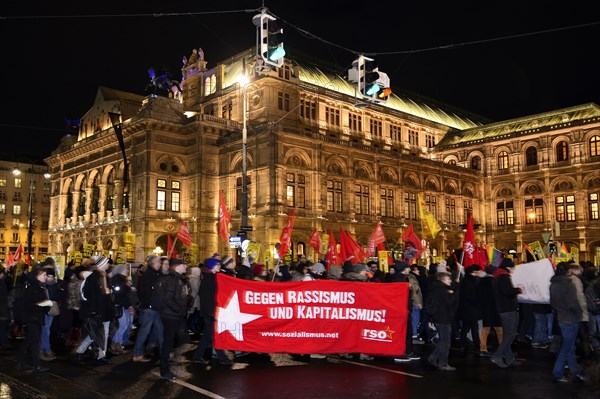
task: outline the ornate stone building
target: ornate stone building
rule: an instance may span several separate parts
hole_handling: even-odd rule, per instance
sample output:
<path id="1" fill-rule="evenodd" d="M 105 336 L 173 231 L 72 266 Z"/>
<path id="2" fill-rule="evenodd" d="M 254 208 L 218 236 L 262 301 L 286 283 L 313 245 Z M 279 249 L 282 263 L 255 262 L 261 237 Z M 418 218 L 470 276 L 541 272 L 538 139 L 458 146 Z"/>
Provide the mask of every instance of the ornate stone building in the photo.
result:
<path id="1" fill-rule="evenodd" d="M 444 229 L 435 239 L 428 238 L 432 257 L 446 256 L 461 245 L 467 214 L 472 211 L 478 227 L 477 236 L 506 250 L 515 248 L 524 227 L 498 228 L 495 199 L 523 195 L 514 175 L 493 172 L 497 143 L 467 138 L 498 124 L 485 125 L 485 120 L 447 106 L 402 93 L 392 95 L 385 104 L 366 104 L 356 100 L 354 87 L 336 73 L 297 59 L 287 59 L 283 67 L 265 74 L 254 71 L 254 50 L 241 53 L 208 70 L 202 50 L 195 50 L 190 59 L 184 58 L 181 84 L 167 84 L 168 95 L 139 96 L 100 87 L 94 106 L 82 121 L 78 140 L 67 148 L 58 150 L 46 160 L 53 174 L 50 222 L 50 252 L 63 254 L 70 250 L 81 250 L 85 243 L 95 244 L 96 251 L 108 251 L 113 255 L 124 246 L 125 233 L 135 233 L 135 258 L 139 262 L 157 246 L 166 249 L 167 235 L 176 233 L 181 219 L 185 221 L 198 248 L 198 259 L 233 250 L 218 237 L 219 191 L 222 191 L 232 217 L 230 231 L 233 236 L 240 229 L 242 185 L 242 136 L 244 100 L 247 106 L 247 134 L 248 220 L 253 229 L 249 237 L 263 246 L 260 258 L 270 263 L 290 206 L 298 210 L 292 238 L 294 255 L 317 256 L 307 244 L 313 230 L 338 232 L 340 226 L 365 245 L 378 220 L 382 221 L 389 248 L 401 249 L 398 242 L 404 229 L 411 223 L 420 236 L 422 231 L 417 204 L 417 194 L 423 191 L 428 205 Z M 129 166 L 128 187 L 123 186 L 123 158 L 108 112 L 121 112 L 124 148 Z M 597 181 L 586 175 L 597 173 L 584 167 L 578 154 L 580 176 L 567 180 L 574 188 Z M 532 140 L 538 140 L 540 159 L 549 156 L 551 144 L 541 128 L 538 135 L 531 133 Z M 482 168 L 469 167 L 477 145 Z M 507 136 L 508 151 L 516 161 L 518 149 Z M 582 133 L 572 133 L 578 144 L 590 139 Z M 584 144 L 571 145 L 572 153 L 583 151 Z M 538 171 L 550 183 L 548 168 Z M 250 78 L 249 84 L 239 84 L 242 74 Z M 520 220 L 520 210 L 516 211 L 515 220 Z M 503 182 L 512 178 L 513 185 Z"/>

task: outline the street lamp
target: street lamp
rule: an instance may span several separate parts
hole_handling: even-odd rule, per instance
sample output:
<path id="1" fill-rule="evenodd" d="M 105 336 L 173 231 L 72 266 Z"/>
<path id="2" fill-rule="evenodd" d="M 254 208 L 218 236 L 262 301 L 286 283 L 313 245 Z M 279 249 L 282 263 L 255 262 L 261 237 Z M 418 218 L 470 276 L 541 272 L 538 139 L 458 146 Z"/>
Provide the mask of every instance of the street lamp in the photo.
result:
<path id="1" fill-rule="evenodd" d="M 241 211 L 241 226 L 244 227 L 248 226 L 248 209 L 247 176 L 247 88 L 249 80 L 245 73 L 244 73 L 240 79 L 239 83 L 242 85 L 243 105 L 242 115 L 243 119 L 242 136 L 242 188 Z M 244 232 L 243 228 L 240 229 Z"/>
<path id="2" fill-rule="evenodd" d="M 33 177 L 35 173 L 34 165 L 32 163 L 29 169 L 31 176 L 29 182 L 28 210 L 28 222 L 27 245 L 27 252 L 29 259 L 29 264 L 31 264 L 32 256 L 32 250 L 33 228 L 33 181 L 34 183 Z M 18 165 L 13 168 L 13 175 L 17 177 L 21 176 L 22 172 Z M 49 179 L 51 176 L 49 172 L 45 172 L 43 175 L 45 179 Z"/>

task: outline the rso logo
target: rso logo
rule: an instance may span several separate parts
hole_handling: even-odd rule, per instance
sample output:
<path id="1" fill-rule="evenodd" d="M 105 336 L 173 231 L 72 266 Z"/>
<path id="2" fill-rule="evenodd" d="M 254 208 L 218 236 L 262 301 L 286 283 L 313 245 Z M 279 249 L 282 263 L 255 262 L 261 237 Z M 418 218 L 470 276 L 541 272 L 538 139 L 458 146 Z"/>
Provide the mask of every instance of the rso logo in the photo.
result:
<path id="1" fill-rule="evenodd" d="M 384 342 L 392 342 L 392 335 L 394 332 L 388 327 L 384 330 L 362 329 L 361 339 L 363 339 L 379 341 Z"/>

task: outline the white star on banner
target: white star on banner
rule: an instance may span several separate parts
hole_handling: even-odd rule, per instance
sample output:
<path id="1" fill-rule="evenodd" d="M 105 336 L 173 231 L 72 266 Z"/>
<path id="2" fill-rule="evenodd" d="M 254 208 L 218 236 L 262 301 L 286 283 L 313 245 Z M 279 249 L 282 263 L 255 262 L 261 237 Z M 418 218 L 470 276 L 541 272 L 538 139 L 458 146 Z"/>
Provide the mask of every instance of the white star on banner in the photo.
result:
<path id="1" fill-rule="evenodd" d="M 217 330 L 219 334 L 225 331 L 229 331 L 237 341 L 243 341 L 243 325 L 259 318 L 263 316 L 240 312 L 238 294 L 236 290 L 225 308 L 219 307 L 217 309 L 218 316 L 217 317 Z"/>

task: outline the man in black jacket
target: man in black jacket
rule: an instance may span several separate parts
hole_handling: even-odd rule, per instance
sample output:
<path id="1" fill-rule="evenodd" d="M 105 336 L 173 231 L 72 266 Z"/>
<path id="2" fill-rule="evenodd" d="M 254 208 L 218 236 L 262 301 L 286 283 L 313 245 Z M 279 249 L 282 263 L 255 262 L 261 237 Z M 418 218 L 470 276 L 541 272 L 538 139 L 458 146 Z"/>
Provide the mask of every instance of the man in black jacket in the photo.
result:
<path id="1" fill-rule="evenodd" d="M 500 267 L 494 272 L 493 279 L 493 287 L 496 304 L 501 321 L 503 332 L 503 338 L 496 352 L 492 354 L 490 360 L 499 367 L 504 368 L 511 366 L 519 366 L 520 362 L 515 359 L 515 354 L 511 351 L 511 346 L 517 336 L 518 320 L 518 301 L 517 297 L 522 291 L 519 287 L 514 287 L 511 277 L 511 272 L 515 265 L 513 261 L 508 258 L 504 258 L 501 263 Z"/>
<path id="2" fill-rule="evenodd" d="M 169 273 L 161 283 L 161 287 L 157 293 L 161 295 L 162 305 L 160 308 L 160 316 L 164 329 L 163 342 L 160 353 L 160 378 L 167 380 L 175 380 L 176 376 L 171 371 L 169 367 L 169 355 L 173 351 L 174 345 L 175 337 L 179 329 L 186 319 L 188 304 L 187 300 L 188 288 L 186 282 L 186 271 L 187 267 L 181 259 L 171 259 Z"/>
<path id="3" fill-rule="evenodd" d="M 149 336 L 156 337 L 158 341 L 159 349 L 162 345 L 163 339 L 163 327 L 159 312 L 151 307 L 151 300 L 154 287 L 160 275 L 161 261 L 160 257 L 151 254 L 147 261 L 147 267 L 140 276 L 138 287 L 139 309 L 139 327 L 134 347 L 133 362 L 148 362 L 151 360 L 144 356 L 144 346 Z"/>

